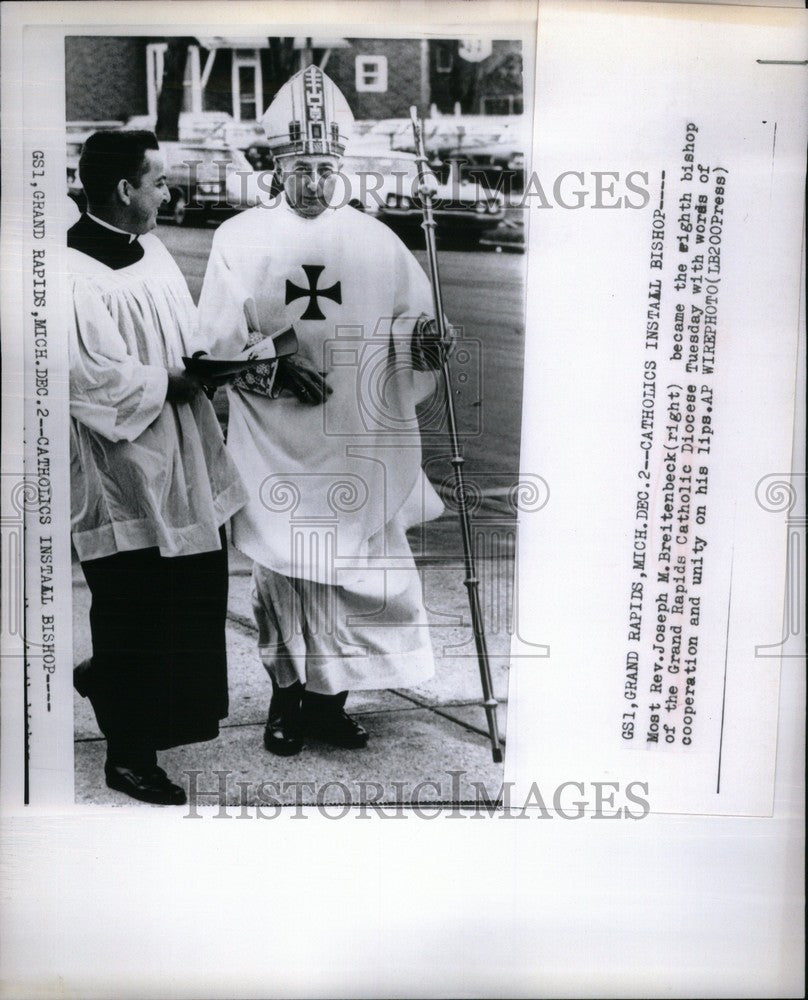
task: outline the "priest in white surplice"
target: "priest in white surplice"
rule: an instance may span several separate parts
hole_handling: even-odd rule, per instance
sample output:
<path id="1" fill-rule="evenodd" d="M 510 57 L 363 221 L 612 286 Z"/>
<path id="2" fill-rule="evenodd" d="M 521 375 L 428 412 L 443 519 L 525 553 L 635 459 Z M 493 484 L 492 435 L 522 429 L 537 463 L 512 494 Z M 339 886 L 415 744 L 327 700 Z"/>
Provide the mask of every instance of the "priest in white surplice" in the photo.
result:
<path id="1" fill-rule="evenodd" d="M 182 358 L 207 347 L 199 338 L 195 308 L 182 273 L 152 230 L 159 206 L 168 198 L 163 160 L 153 133 L 134 132 L 96 133 L 86 141 L 79 167 L 89 209 L 68 232 L 68 267 L 72 306 L 69 322 L 72 540 L 91 593 L 92 658 L 75 668 L 76 689 L 90 699 L 107 742 L 106 778 L 110 787 L 151 803 L 181 804 L 186 795 L 157 765 L 157 750 L 215 738 L 228 706 L 224 631 L 228 576 L 224 524 L 247 499 L 238 472 L 225 446 L 216 415 L 198 380 L 184 373 Z"/>
<path id="2" fill-rule="evenodd" d="M 319 68 L 311 66 L 294 77 L 279 92 L 263 119 L 284 192 L 274 204 L 254 208 L 224 223 L 216 232 L 199 305 L 201 327 L 217 356 L 230 357 L 249 343 L 292 323 L 300 345 L 296 356 L 279 361 L 271 379 L 242 378 L 229 387 L 228 447 L 246 483 L 250 500 L 233 520 L 233 544 L 254 561 L 253 596 L 261 657 L 274 685 L 264 743 L 270 751 L 287 756 L 299 752 L 306 736 L 350 748 L 364 747 L 369 734 L 343 710 L 349 690 L 413 686 L 433 675 L 434 662 L 419 578 L 405 534 L 406 528 L 437 516 L 444 508 L 422 471 L 416 404 L 435 390 L 435 335 L 430 284 L 414 257 L 385 225 L 350 207 L 332 207 L 341 192 L 337 170 L 352 116 L 343 96 Z"/>

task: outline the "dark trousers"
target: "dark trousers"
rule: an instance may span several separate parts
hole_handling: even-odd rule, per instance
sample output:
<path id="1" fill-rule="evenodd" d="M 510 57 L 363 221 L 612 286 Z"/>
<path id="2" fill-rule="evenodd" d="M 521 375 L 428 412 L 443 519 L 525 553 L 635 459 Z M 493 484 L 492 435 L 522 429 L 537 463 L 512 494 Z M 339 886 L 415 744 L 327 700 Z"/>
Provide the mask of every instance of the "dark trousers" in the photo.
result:
<path id="1" fill-rule="evenodd" d="M 98 723 L 108 742 L 108 761 L 122 765 L 143 766 L 154 762 L 156 750 L 215 738 L 228 709 L 225 637 L 228 582 L 226 535 L 222 527 L 220 551 L 170 558 L 161 556 L 157 548 L 131 551 L 81 563 L 92 598 L 90 617 L 93 651 L 88 687 Z"/>

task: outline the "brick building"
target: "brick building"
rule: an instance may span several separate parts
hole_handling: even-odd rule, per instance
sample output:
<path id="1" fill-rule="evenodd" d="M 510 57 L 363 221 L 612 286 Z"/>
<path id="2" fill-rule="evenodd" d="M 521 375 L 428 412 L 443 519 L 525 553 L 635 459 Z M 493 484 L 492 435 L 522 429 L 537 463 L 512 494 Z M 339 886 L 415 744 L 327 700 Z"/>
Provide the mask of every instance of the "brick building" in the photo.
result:
<path id="1" fill-rule="evenodd" d="M 194 114 L 219 115 L 247 124 L 259 118 L 280 86 L 307 61 L 318 63 L 341 88 L 358 120 L 406 117 L 413 102 L 425 114 L 433 104 L 439 112 L 499 115 L 521 113 L 523 95 L 521 43 L 516 41 L 386 39 L 250 38 L 172 38 L 78 36 L 66 38 L 66 97 L 68 121 L 127 120 L 134 116 L 155 116 L 169 47 L 187 53 L 182 100 L 183 111 Z"/>

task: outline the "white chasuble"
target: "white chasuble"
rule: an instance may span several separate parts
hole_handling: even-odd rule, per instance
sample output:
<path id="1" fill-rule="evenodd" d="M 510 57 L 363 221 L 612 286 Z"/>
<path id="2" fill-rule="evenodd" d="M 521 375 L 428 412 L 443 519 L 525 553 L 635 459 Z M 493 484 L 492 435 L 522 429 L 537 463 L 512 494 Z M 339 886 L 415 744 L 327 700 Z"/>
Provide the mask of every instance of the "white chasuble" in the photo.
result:
<path id="1" fill-rule="evenodd" d="M 379 687 L 414 682 L 433 673 L 432 657 L 417 573 L 404 532 L 407 527 L 438 516 L 444 507 L 421 469 L 421 448 L 415 406 L 435 390 L 436 375 L 412 371 L 409 337 L 419 316 L 434 314 L 429 280 L 413 256 L 385 225 L 351 208 L 329 209 L 313 220 L 300 217 L 282 202 L 249 210 L 223 224 L 216 233 L 199 305 L 201 329 L 213 355 L 228 358 L 243 349 L 252 330 L 268 336 L 291 323 L 300 342 L 297 356 L 324 374 L 332 392 L 322 406 L 307 405 L 286 391 L 277 399 L 229 387 L 228 446 L 246 483 L 250 499 L 233 520 L 233 544 L 261 566 L 290 579 L 341 588 L 339 605 L 347 608 L 353 596 L 363 610 L 355 617 L 367 622 L 372 605 L 378 624 L 372 639 L 355 643 L 358 659 L 346 676 L 350 687 Z M 323 673 L 345 671 L 351 643 L 351 616 L 346 609 L 337 625 L 344 641 L 334 646 L 334 661 Z M 374 655 L 391 664 L 398 654 L 420 664 L 416 672 L 390 669 L 373 676 Z M 385 606 L 409 609 L 404 622 L 398 612 L 385 618 Z M 311 689 L 341 689 L 325 681 Z"/>

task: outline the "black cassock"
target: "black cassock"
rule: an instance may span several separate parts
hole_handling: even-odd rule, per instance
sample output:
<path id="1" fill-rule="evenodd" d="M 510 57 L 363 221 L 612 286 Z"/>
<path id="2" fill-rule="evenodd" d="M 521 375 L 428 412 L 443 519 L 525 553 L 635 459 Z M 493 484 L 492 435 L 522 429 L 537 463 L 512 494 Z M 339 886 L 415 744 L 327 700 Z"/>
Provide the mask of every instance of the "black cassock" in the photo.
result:
<path id="1" fill-rule="evenodd" d="M 228 584 L 228 567 L 225 531 L 221 529 L 221 551 L 167 558 L 154 548 L 125 552 L 81 563 L 92 597 L 90 616 L 93 645 L 92 682 L 95 689 L 93 699 L 99 725 L 108 740 L 110 757 L 133 765 L 152 751 L 216 738 L 219 720 L 227 716 L 228 708 L 225 637 Z"/>

